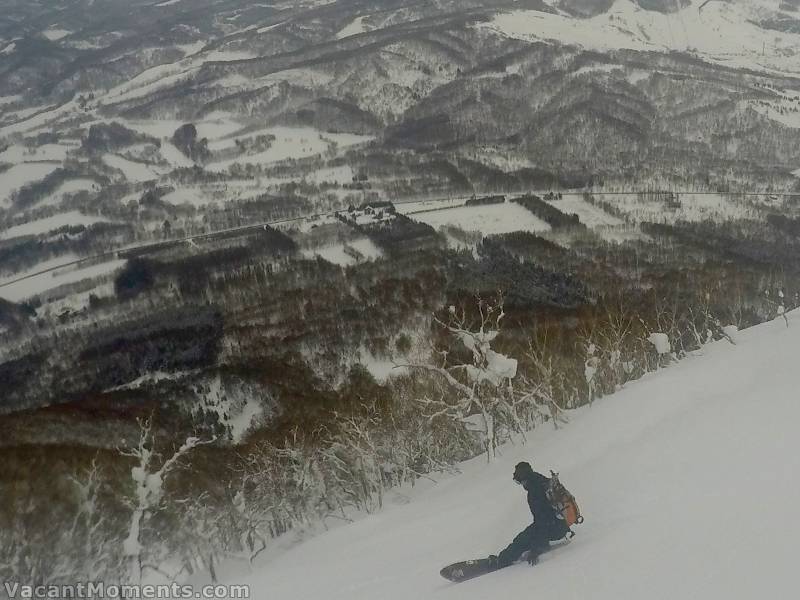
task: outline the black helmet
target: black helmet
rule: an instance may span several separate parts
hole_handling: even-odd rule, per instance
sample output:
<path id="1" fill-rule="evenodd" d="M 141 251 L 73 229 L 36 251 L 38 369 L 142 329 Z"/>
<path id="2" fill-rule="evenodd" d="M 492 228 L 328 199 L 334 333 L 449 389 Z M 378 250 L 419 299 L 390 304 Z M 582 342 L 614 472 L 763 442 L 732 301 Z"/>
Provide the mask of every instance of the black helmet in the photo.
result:
<path id="1" fill-rule="evenodd" d="M 519 462 L 515 467 L 513 478 L 514 482 L 521 483 L 529 479 L 533 476 L 534 472 L 531 466 L 528 462 Z"/>

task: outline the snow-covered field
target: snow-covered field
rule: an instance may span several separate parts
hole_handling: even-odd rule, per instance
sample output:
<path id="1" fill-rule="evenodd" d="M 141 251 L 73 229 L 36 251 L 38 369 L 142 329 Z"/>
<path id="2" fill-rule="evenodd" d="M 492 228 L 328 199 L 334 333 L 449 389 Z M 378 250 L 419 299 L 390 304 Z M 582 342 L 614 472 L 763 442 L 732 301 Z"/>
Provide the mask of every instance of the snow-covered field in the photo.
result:
<path id="1" fill-rule="evenodd" d="M 60 286 L 102 276 L 113 272 L 122 267 L 127 262 L 124 260 L 114 260 L 85 267 L 71 266 L 40 274 L 5 286 L 0 288 L 0 297 L 13 302 L 18 302 Z M 67 261 L 63 256 L 51 262 L 62 264 Z M 43 263 L 31 271 L 37 272 L 47 268 Z M 15 280 L 22 275 L 6 278 L 5 281 Z"/>
<path id="2" fill-rule="evenodd" d="M 243 128 L 243 124 L 224 113 L 214 113 L 201 120 L 191 121 L 196 127 L 199 138 L 207 138 L 212 141 L 229 136 Z M 174 119 L 132 120 L 122 119 L 115 119 L 129 128 L 161 140 L 170 139 L 178 128 L 189 122 Z M 229 145 L 233 145 L 232 139 Z"/>
<path id="3" fill-rule="evenodd" d="M 169 119 L 137 120 L 114 119 L 127 127 L 134 130 L 159 139 L 171 138 L 177 129 L 185 123 L 179 120 Z"/>
<path id="4" fill-rule="evenodd" d="M 181 66 L 181 62 L 176 64 L 160 65 L 144 71 L 128 82 L 110 90 L 103 98 L 105 103 L 123 102 L 142 97 L 168 86 L 190 78 L 198 70 L 200 66 Z"/>
<path id="5" fill-rule="evenodd" d="M 307 258 L 313 258 L 317 256 L 331 263 L 342 266 L 348 266 L 356 264 L 365 260 L 373 260 L 382 256 L 382 252 L 372 241 L 367 238 L 360 238 L 346 243 L 331 245 L 313 249 L 307 249 L 302 252 L 303 256 Z"/>
<path id="6" fill-rule="evenodd" d="M 10 136 L 16 133 L 33 132 L 40 129 L 44 129 L 46 125 L 66 115 L 73 114 L 77 109 L 77 105 L 74 99 L 59 106 L 50 108 L 42 107 L 32 108 L 30 116 L 26 115 L 26 117 L 12 124 L 0 128 L 0 137 Z"/>
<path id="7" fill-rule="evenodd" d="M 598 198 L 615 206 L 628 215 L 636 222 L 664 222 L 673 223 L 679 220 L 686 221 L 699 221 L 710 219 L 721 221 L 740 218 L 752 218 L 758 215 L 752 203 L 741 197 L 734 197 L 721 194 L 690 194 L 682 193 L 678 195 L 680 206 L 670 207 L 663 201 L 651 196 L 628 193 L 598 195 Z"/>
<path id="8" fill-rule="evenodd" d="M 48 28 L 42 32 L 42 35 L 51 41 L 57 41 L 73 33 L 69 30 L 54 28 Z"/>
<path id="9" fill-rule="evenodd" d="M 677 218 L 686 221 L 700 221 L 708 219 L 718 220 L 748 218 L 756 215 L 751 204 L 746 200 L 728 197 L 721 194 L 680 194 L 681 207 L 677 211 Z"/>
<path id="10" fill-rule="evenodd" d="M 162 141 L 160 149 L 160 152 L 163 158 L 167 160 L 170 164 L 177 168 L 190 167 L 194 166 L 194 162 L 182 153 L 171 143 L 166 141 Z"/>
<path id="11" fill-rule="evenodd" d="M 516 203 L 505 203 L 492 205 L 472 206 L 464 206 L 448 209 L 408 214 L 412 219 L 425 223 L 436 229 L 442 226 L 449 225 L 457 226 L 465 231 L 478 231 L 485 235 L 500 234 L 518 231 L 542 232 L 550 230 L 550 226 Z"/>
<path id="12" fill-rule="evenodd" d="M 795 129 L 800 129 L 800 114 L 799 107 L 797 102 L 783 101 L 776 101 L 769 105 L 765 106 L 761 103 L 753 101 L 746 101 L 745 105 L 765 116 L 787 127 Z"/>
<path id="13" fill-rule="evenodd" d="M 106 220 L 99 217 L 90 215 L 86 215 L 78 211 L 69 211 L 64 213 L 14 226 L 4 230 L 0 230 L 0 240 L 4 240 L 22 236 L 44 233 L 69 225 L 88 225 Z"/>
<path id="14" fill-rule="evenodd" d="M 179 187 L 174 191 L 163 196 L 162 200 L 175 205 L 187 203 L 198 207 L 209 204 L 215 204 L 244 198 L 257 196 L 272 186 L 290 182 L 293 179 L 279 179 L 261 178 L 253 180 L 228 180 L 222 183 L 212 183 Z"/>
<path id="15" fill-rule="evenodd" d="M 152 167 L 146 164 L 132 161 L 114 154 L 107 154 L 103 156 L 103 161 L 109 166 L 122 172 L 127 180 L 134 183 L 154 180 L 159 178 L 160 174 Z"/>
<path id="16" fill-rule="evenodd" d="M 45 144 L 36 148 L 28 148 L 18 145 L 12 145 L 0 154 L 0 162 L 15 164 L 27 162 L 46 161 L 55 161 L 60 162 L 66 159 L 67 153 L 71 148 L 70 146 L 58 144 Z"/>
<path id="17" fill-rule="evenodd" d="M 572 414 L 570 423 L 559 430 L 543 427 L 533 433 L 527 445 L 507 446 L 493 464 L 480 457 L 461 465 L 463 473 L 387 494 L 382 512 L 330 530 L 257 561 L 249 572 L 225 577 L 251 586 L 252 599 L 291 598 L 306 600 L 483 600 L 487 598 L 541 598 L 613 600 L 669 599 L 744 600 L 793 597 L 797 586 L 795 542 L 800 535 L 800 525 L 791 514 L 800 501 L 800 438 L 797 434 L 800 410 L 797 398 L 796 356 L 800 345 L 800 314 L 794 312 L 788 329 L 781 319 L 738 334 L 736 346 L 724 341 L 706 348 L 703 356 L 691 357 Z M 449 562 L 496 553 L 531 521 L 523 491 L 510 480 L 515 462 L 528 459 L 540 471 L 559 470 L 562 480 L 577 497 L 586 519 L 572 543 L 545 556 L 535 568 L 524 563 L 462 584 L 452 584 L 439 577 L 438 570 Z"/>
<path id="18" fill-rule="evenodd" d="M 266 134 L 275 136 L 275 140 L 269 149 L 252 155 L 245 155 L 212 164 L 208 168 L 216 170 L 224 170 L 236 163 L 266 164 L 284 160 L 305 158 L 321 154 L 335 146 L 339 149 L 371 141 L 373 137 L 350 134 L 335 134 L 323 132 L 309 127 L 275 127 L 252 133 L 247 135 Z M 209 145 L 213 149 L 218 149 L 217 145 Z M 232 139 L 228 145 L 233 145 Z"/>
<path id="19" fill-rule="evenodd" d="M 548 202 L 553 206 L 566 214 L 577 214 L 581 222 L 588 227 L 592 228 L 599 227 L 618 226 L 623 224 L 623 221 L 590 204 L 581 198 L 576 196 L 565 196 L 561 199 Z"/>
<path id="20" fill-rule="evenodd" d="M 34 266 L 23 271 L 13 272 L 13 274 L 7 274 L 0 277 L 0 286 L 23 277 L 27 277 L 42 271 L 56 268 L 67 263 L 75 261 L 79 259 L 78 255 L 70 253 L 58 256 L 38 263 Z M 3 291 L 0 291 L 0 297 L 5 297 Z M 6 269 L 6 273 L 10 272 Z"/>
<path id="21" fill-rule="evenodd" d="M 364 17 L 358 17 L 349 24 L 337 33 L 337 38 L 342 39 L 350 36 L 359 34 L 367 31 L 363 23 Z"/>
<path id="22" fill-rule="evenodd" d="M 207 194 L 204 188 L 200 186 L 192 186 L 190 187 L 182 187 L 163 196 L 162 201 L 175 205 L 186 204 L 191 204 L 199 207 L 214 202 L 213 198 Z"/>
<path id="23" fill-rule="evenodd" d="M 39 180 L 50 174 L 58 168 L 58 164 L 48 163 L 21 163 L 13 166 L 0 174 L 0 205 L 6 203 L 10 198 L 12 193 L 16 190 L 24 186 Z"/>
<path id="24" fill-rule="evenodd" d="M 325 183 L 333 183 L 341 185 L 352 182 L 354 175 L 352 168 L 346 165 L 345 166 L 326 168 L 320 169 L 308 174 L 304 178 L 307 182 L 319 185 Z"/>
<path id="25" fill-rule="evenodd" d="M 61 184 L 54 192 L 42 200 L 36 203 L 36 207 L 45 206 L 57 206 L 61 203 L 65 196 L 79 192 L 94 192 L 99 191 L 100 185 L 92 179 L 71 179 Z"/>
<path id="26" fill-rule="evenodd" d="M 453 208 L 463 206 L 467 198 L 448 198 L 446 199 L 437 199 L 414 201 L 399 202 L 395 204 L 397 212 L 407 215 L 418 212 L 448 208 Z"/>

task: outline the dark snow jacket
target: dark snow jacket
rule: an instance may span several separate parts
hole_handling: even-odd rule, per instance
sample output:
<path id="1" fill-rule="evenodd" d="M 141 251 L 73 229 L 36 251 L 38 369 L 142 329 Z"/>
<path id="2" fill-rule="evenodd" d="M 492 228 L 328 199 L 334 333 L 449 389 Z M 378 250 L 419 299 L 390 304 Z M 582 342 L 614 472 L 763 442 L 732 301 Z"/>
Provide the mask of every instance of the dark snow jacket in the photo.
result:
<path id="1" fill-rule="evenodd" d="M 555 510 L 547 499 L 546 492 L 550 481 L 542 474 L 535 472 L 524 481 L 523 485 L 527 492 L 527 501 L 536 525 L 545 527 L 549 531 L 559 531 L 564 528 L 563 524 L 557 517 Z"/>

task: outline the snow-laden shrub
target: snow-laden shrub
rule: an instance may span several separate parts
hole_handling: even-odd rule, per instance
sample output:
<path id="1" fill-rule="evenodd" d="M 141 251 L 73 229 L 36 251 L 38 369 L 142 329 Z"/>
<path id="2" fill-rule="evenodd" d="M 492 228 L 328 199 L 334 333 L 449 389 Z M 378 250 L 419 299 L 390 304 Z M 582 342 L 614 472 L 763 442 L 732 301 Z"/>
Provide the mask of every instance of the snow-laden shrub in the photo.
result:
<path id="1" fill-rule="evenodd" d="M 479 299 L 477 305 L 478 316 L 476 325 L 470 328 L 465 310 L 459 312 L 452 305 L 449 309 L 449 320 L 445 322 L 437 318 L 436 322 L 453 341 L 468 351 L 471 361 L 450 360 L 448 351 L 439 351 L 440 364 L 417 364 L 405 365 L 414 372 L 427 372 L 440 382 L 442 391 L 438 396 L 418 398 L 425 414 L 430 420 L 445 419 L 459 424 L 468 431 L 473 432 L 486 452 L 488 461 L 492 458 L 498 445 L 514 433 L 522 433 L 526 425 L 521 421 L 517 403 L 519 396 L 514 390 L 513 382 L 517 375 L 518 361 L 493 349 L 491 344 L 497 340 L 505 313 L 501 299 L 494 303 L 488 303 Z"/>

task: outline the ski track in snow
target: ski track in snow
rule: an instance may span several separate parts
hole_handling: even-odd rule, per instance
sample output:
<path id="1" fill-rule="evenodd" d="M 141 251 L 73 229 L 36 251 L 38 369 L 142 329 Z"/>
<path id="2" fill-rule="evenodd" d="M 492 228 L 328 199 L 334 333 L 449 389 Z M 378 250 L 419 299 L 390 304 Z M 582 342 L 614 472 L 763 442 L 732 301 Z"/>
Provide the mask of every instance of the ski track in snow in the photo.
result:
<path id="1" fill-rule="evenodd" d="M 691 357 L 572 414 L 570 423 L 558 431 L 545 426 L 531 434 L 527 445 L 507 446 L 491 465 L 481 456 L 462 465 L 463 474 L 401 490 L 403 505 L 390 503 L 401 491 L 388 494 L 384 510 L 349 525 L 339 526 L 259 562 L 249 575 L 235 574 L 236 583 L 249 583 L 253 599 L 290 598 L 309 600 L 372 600 L 524 598 L 662 599 L 749 600 L 768 597 L 788 598 L 796 588 L 795 541 L 800 535 L 800 525 L 791 516 L 791 508 L 800 502 L 800 439 L 797 435 L 800 407 L 797 401 L 796 355 L 800 344 L 800 312 L 791 313 L 789 329 L 781 319 L 738 333 L 736 347 L 725 341 L 706 347 L 702 356 Z M 510 480 L 515 462 L 525 459 L 540 471 L 559 470 L 563 482 L 576 495 L 586 519 L 570 546 L 545 556 L 535 568 L 522 564 L 461 584 L 451 584 L 437 575 L 440 568 L 454 561 L 496 553 L 531 521 L 523 494 Z M 789 510 L 789 518 L 778 518 L 782 510 Z"/>

